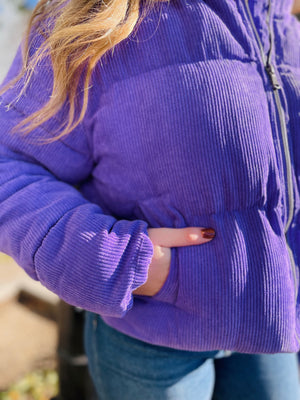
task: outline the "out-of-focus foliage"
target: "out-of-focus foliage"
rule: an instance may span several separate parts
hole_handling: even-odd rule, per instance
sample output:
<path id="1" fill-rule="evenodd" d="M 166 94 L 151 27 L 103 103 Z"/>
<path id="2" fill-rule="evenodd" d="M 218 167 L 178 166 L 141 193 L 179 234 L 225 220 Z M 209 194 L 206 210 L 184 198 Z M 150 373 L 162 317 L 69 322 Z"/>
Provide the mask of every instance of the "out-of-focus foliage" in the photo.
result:
<path id="1" fill-rule="evenodd" d="M 0 400 L 49 400 L 58 393 L 58 376 L 56 371 L 50 370 L 52 371 L 39 371 L 31 373 L 27 375 L 21 380 L 17 383 L 11 386 L 6 392 L 0 393 Z"/>

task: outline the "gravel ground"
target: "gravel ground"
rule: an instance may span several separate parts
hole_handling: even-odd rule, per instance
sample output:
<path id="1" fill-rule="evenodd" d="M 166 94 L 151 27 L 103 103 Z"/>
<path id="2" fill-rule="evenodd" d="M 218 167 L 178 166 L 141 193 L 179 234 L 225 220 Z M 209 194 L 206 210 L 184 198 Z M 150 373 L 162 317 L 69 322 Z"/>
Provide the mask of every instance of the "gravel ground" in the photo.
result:
<path id="1" fill-rule="evenodd" d="M 47 318 L 48 315 L 52 317 L 55 315 L 56 297 L 50 293 L 38 283 L 29 278 L 22 269 L 15 264 L 12 259 L 0 253 L 0 373 L 0 399 L 2 399 L 1 393 L 28 373 L 37 370 L 52 369 L 56 367 L 57 326 L 56 322 L 52 319 Z M 11 397 L 11 399 L 19 399 L 19 397 Z"/>
<path id="2" fill-rule="evenodd" d="M 4 329 L 0 329 L 0 352 L 1 356 L 0 371 L 0 393 L 8 388 L 13 383 L 29 372 L 39 369 L 48 369 L 55 368 L 56 364 L 55 358 L 57 338 L 56 323 L 33 312 L 17 302 L 12 302 L 0 306 L 0 313 L 1 325 L 5 323 Z"/>

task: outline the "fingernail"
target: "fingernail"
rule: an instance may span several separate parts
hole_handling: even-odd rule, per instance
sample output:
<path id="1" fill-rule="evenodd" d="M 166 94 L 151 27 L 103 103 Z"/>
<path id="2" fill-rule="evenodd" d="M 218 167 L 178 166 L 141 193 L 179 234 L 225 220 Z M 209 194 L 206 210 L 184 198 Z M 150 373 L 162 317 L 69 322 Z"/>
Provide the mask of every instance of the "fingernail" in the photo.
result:
<path id="1" fill-rule="evenodd" d="M 202 236 L 205 239 L 212 239 L 214 238 L 216 234 L 214 229 L 210 228 L 205 228 L 201 230 Z"/>

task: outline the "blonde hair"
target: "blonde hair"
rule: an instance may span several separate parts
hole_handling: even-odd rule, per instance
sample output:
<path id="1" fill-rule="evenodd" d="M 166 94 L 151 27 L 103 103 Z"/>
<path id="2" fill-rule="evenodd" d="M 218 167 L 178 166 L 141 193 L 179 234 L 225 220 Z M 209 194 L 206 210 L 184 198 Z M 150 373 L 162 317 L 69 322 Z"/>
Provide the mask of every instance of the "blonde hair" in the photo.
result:
<path id="1" fill-rule="evenodd" d="M 72 131 L 83 119 L 88 106 L 89 87 L 92 73 L 97 63 L 104 54 L 131 34 L 145 15 L 139 15 L 140 0 L 44 0 L 40 0 L 33 13 L 26 33 L 23 52 L 23 67 L 19 75 L 7 84 L 1 91 L 3 93 L 24 77 L 25 83 L 18 97 L 23 94 L 29 82 L 36 67 L 44 57 L 50 56 L 53 70 L 53 82 L 52 93 L 47 103 L 19 123 L 15 129 L 26 134 L 52 118 L 67 101 L 68 107 L 68 115 L 58 134 L 53 139 L 58 139 Z M 42 43 L 31 57 L 29 55 L 32 32 L 42 35 L 44 39 Z M 83 82 L 83 93 L 80 106 L 80 113 L 78 109 L 77 98 L 79 86 Z M 145 11 L 149 10 L 152 5 L 161 0 L 145 0 Z"/>

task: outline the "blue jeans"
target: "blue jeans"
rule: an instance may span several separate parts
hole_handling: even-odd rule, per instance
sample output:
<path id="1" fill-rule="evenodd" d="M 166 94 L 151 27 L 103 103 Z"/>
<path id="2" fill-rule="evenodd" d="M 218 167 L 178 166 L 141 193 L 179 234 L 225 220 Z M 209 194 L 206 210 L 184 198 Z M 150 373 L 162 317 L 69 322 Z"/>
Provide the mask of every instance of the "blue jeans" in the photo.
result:
<path id="1" fill-rule="evenodd" d="M 88 357 L 90 372 L 100 400 L 240 400 L 300 400 L 297 361 L 296 354 L 254 355 L 249 355 L 234 353 L 228 357 L 222 352 L 192 352 L 176 350 L 144 343 L 121 333 L 107 326 L 97 314 L 87 312 L 85 326 L 85 346 Z"/>

